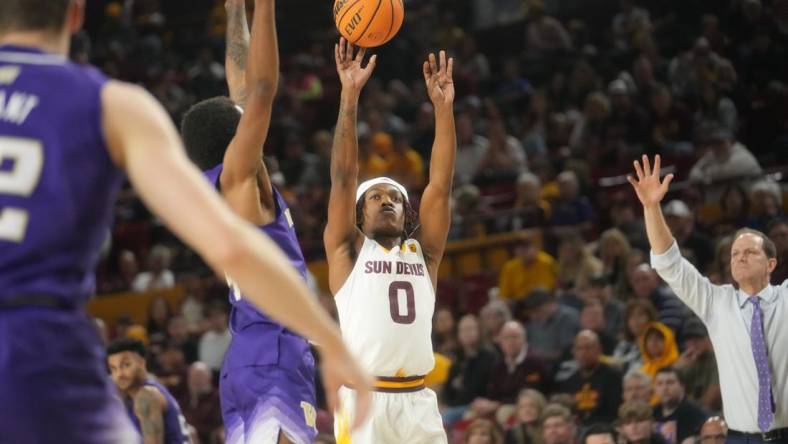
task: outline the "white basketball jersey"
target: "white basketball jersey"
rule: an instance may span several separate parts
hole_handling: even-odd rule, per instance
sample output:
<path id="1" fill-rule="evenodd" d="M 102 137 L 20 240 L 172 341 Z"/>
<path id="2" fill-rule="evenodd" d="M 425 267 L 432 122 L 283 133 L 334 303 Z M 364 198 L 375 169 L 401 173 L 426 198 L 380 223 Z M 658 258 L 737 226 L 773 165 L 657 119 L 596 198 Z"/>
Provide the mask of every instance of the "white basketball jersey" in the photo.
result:
<path id="1" fill-rule="evenodd" d="M 431 339 L 432 323 L 435 301 L 435 294 L 420 245 L 415 239 L 408 239 L 400 248 L 388 251 L 374 240 L 365 238 L 351 273 L 335 297 L 343 339 L 350 350 L 360 361 L 362 366 L 373 375 L 387 377 L 425 375 L 434 368 L 434 358 Z"/>

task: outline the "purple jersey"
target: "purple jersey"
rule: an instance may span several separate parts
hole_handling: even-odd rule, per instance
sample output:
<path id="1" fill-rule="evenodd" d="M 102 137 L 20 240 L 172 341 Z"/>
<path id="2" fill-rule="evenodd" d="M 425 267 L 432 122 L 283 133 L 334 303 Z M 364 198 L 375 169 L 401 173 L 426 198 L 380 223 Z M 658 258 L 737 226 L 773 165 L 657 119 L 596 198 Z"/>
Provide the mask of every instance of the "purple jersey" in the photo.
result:
<path id="1" fill-rule="evenodd" d="M 3 45 L 0 49 L 0 300 L 30 296 L 54 297 L 66 305 L 80 306 L 93 294 L 95 285 L 94 269 L 97 263 L 99 246 L 109 233 L 113 205 L 124 176 L 110 159 L 105 143 L 102 126 L 101 91 L 107 79 L 94 69 L 74 64 L 59 56 L 28 48 Z"/>
<path id="2" fill-rule="evenodd" d="M 166 387 L 159 383 L 153 380 L 147 380 L 143 385 L 154 387 L 165 397 L 167 404 L 163 414 L 164 436 L 164 444 L 190 444 L 191 440 L 188 433 L 188 426 L 177 402 Z M 133 404 L 127 405 L 127 411 L 134 426 L 139 432 L 141 429 L 140 422 L 133 410 Z"/>
<path id="3" fill-rule="evenodd" d="M 278 364 L 292 366 L 285 363 L 280 363 L 280 346 L 292 347 L 305 353 L 309 353 L 309 345 L 307 341 L 286 329 L 258 310 L 233 289 L 231 289 L 229 298 L 232 305 L 230 320 L 230 329 L 233 335 L 233 340 L 224 360 L 223 371 L 245 366 Z M 304 279 L 306 279 L 306 264 L 297 239 L 288 206 L 277 189 L 273 186 L 273 194 L 276 206 L 276 220 L 258 228 L 273 240 L 285 254 Z M 223 165 L 219 165 L 204 173 L 209 181 L 218 189 Z"/>

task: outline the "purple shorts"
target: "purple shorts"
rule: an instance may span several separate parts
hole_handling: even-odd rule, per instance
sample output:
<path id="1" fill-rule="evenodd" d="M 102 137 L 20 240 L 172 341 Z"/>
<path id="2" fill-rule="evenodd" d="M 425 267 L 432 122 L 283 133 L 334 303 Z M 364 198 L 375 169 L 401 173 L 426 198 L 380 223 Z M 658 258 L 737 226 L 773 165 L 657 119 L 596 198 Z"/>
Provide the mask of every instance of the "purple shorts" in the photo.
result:
<path id="1" fill-rule="evenodd" d="M 278 443 L 277 438 L 280 432 L 297 444 L 312 442 L 317 434 L 316 424 L 315 389 L 314 378 L 315 374 L 314 359 L 309 351 L 296 350 L 283 346 L 279 352 L 279 359 L 277 364 L 238 367 L 222 371 L 220 383 L 220 392 L 222 412 L 226 433 L 226 444 L 251 443 Z"/>
<path id="2" fill-rule="evenodd" d="M 107 374 L 103 346 L 100 342 L 93 322 L 82 310 L 65 310 L 49 308 L 23 307 L 19 308 L 0 308 L 0 443 L 47 443 L 51 442 L 74 443 L 139 443 L 140 439 L 130 422 Z"/>

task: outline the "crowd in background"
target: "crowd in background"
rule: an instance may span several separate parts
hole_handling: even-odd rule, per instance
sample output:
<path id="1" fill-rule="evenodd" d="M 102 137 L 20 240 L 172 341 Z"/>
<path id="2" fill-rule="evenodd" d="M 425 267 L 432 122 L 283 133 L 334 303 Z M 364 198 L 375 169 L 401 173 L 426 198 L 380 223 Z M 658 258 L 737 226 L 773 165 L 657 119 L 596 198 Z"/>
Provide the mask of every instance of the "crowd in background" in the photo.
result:
<path id="1" fill-rule="evenodd" d="M 778 267 L 772 275 L 774 283 L 788 278 L 788 219 L 783 219 L 783 183 L 788 149 L 788 0 L 659 1 L 649 0 L 405 0 L 406 21 L 396 38 L 377 50 L 378 66 L 362 97 L 359 118 L 359 159 L 362 177 L 386 175 L 403 182 L 416 197 L 425 184 L 434 129 L 432 111 L 421 77 L 421 62 L 428 51 L 444 48 L 455 58 L 456 112 L 458 143 L 451 241 L 533 229 L 540 236 L 520 235 L 512 258 L 499 270 L 485 270 L 463 282 L 440 282 L 434 327 L 434 343 L 440 368 L 433 381 L 452 440 L 472 442 L 474 430 L 496 430 L 491 442 L 571 444 L 593 423 L 616 424 L 624 442 L 677 444 L 698 434 L 704 419 L 721 411 L 716 365 L 706 331 L 649 266 L 648 247 L 639 207 L 624 177 L 640 154 L 662 154 L 664 166 L 677 177 L 663 212 L 683 254 L 715 283 L 730 284 L 730 235 L 743 225 L 765 231 L 778 246 Z M 147 326 L 116 318 L 108 337 L 129 335 L 145 339 L 151 353 L 149 368 L 170 387 L 204 442 L 219 442 L 221 425 L 215 376 L 228 343 L 226 287 L 145 210 L 132 191 L 123 191 L 99 271 L 99 294 L 184 286 L 187 298 L 178 308 L 159 298 L 151 304 Z M 339 85 L 330 51 L 338 36 L 331 20 L 331 3 L 291 0 L 276 4 L 283 73 L 266 148 L 268 169 L 290 206 L 306 259 L 321 260 L 333 124 L 338 110 Z M 145 85 L 165 106 L 176 123 L 196 101 L 226 93 L 224 67 L 224 5 L 222 0 L 95 0 L 88 3 L 87 33 L 76 38 L 71 57 L 96 65 L 111 76 Z M 468 287 L 477 288 L 481 297 L 469 301 Z M 327 308 L 332 309 L 330 295 L 320 295 Z M 331 428 L 323 411 L 323 431 Z"/>

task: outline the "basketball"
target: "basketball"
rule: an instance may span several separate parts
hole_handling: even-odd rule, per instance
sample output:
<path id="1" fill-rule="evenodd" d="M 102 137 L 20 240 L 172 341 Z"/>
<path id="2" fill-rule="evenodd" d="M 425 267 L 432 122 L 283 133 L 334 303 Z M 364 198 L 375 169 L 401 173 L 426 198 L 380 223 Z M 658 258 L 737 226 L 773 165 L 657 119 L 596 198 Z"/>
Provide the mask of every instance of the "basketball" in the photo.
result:
<path id="1" fill-rule="evenodd" d="M 361 47 L 374 47 L 382 45 L 392 39 L 398 32 L 403 22 L 404 16 L 404 8 L 402 0 L 335 0 L 333 11 L 335 24 L 341 35 L 351 44 Z"/>

